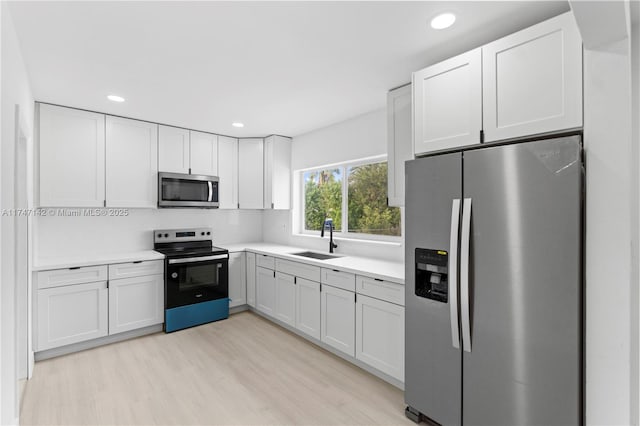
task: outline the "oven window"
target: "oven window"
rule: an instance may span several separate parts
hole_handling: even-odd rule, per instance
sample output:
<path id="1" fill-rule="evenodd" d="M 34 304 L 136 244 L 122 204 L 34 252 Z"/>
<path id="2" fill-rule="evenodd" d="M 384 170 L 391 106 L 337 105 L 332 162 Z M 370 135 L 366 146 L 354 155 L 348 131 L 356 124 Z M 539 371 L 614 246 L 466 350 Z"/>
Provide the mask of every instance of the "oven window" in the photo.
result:
<path id="1" fill-rule="evenodd" d="M 167 178 L 162 178 L 162 197 L 163 201 L 208 201 L 209 193 L 209 181 L 201 181 Z"/>
<path id="2" fill-rule="evenodd" d="M 208 264 L 203 265 L 191 265 L 182 267 L 179 276 L 179 291 L 189 291 L 196 288 L 207 287 L 214 287 L 219 285 L 218 278 L 219 280 L 219 275 L 217 271 L 217 267 L 219 264 Z"/>

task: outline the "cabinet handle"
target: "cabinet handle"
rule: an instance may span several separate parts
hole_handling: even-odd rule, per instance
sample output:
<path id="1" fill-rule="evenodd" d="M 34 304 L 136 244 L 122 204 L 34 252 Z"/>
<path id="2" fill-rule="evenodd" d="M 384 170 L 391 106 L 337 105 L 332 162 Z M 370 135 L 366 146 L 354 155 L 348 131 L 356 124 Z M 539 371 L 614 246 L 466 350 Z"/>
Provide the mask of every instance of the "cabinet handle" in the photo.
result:
<path id="1" fill-rule="evenodd" d="M 381 282 L 385 281 L 383 279 L 375 278 L 374 279 L 376 281 Z"/>
<path id="2" fill-rule="evenodd" d="M 297 284 L 297 277 L 294 277 L 294 284 Z"/>
<path id="3" fill-rule="evenodd" d="M 139 261 L 135 261 L 131 262 L 134 264 L 138 264 L 143 262 L 140 260 Z"/>
<path id="4" fill-rule="evenodd" d="M 78 267 L 70 267 L 69 270 L 77 270 L 81 268 L 82 267 L 76 266 Z"/>
<path id="5" fill-rule="evenodd" d="M 276 275 L 275 271 L 273 271 L 273 272 L 273 276 L 275 279 Z"/>
<path id="6" fill-rule="evenodd" d="M 333 269 L 331 270 L 334 272 L 341 272 L 339 270 Z"/>

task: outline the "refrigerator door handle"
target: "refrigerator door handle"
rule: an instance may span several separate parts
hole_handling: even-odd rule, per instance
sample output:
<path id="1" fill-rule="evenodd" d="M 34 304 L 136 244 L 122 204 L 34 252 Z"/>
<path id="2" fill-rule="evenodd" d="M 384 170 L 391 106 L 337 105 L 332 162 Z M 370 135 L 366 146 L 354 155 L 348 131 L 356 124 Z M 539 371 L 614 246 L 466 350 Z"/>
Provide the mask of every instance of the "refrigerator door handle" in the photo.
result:
<path id="1" fill-rule="evenodd" d="M 458 314 L 458 276 L 457 272 L 458 262 L 458 242 L 459 232 L 460 210 L 460 199 L 454 199 L 452 202 L 451 219 L 450 240 L 449 267 L 448 266 L 449 277 L 449 296 L 450 317 L 452 344 L 454 348 L 460 348 L 460 338 Z"/>
<path id="2" fill-rule="evenodd" d="M 461 251 L 460 274 L 460 295 L 462 331 L 462 336 L 463 350 L 470 353 L 472 349 L 471 339 L 470 320 L 469 285 L 470 239 L 471 216 L 472 208 L 472 198 L 465 198 L 463 203 L 462 222 Z"/>

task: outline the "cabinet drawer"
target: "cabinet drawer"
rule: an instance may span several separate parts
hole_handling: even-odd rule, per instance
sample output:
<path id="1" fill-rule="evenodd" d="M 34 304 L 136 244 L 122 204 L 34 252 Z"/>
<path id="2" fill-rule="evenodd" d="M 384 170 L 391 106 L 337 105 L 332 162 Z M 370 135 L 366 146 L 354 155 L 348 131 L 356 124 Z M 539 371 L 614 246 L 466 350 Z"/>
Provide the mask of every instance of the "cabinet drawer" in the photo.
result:
<path id="1" fill-rule="evenodd" d="M 164 272 L 164 260 L 154 260 L 150 261 L 143 261 L 124 263 L 108 265 L 109 280 L 117 279 L 148 275 L 161 274 Z"/>
<path id="2" fill-rule="evenodd" d="M 274 270 L 275 268 L 275 258 L 271 256 L 260 254 L 256 254 L 256 262 L 257 266 L 266 268 Z"/>
<path id="3" fill-rule="evenodd" d="M 379 279 L 358 275 L 356 277 L 356 292 L 358 293 L 404 306 L 405 302 L 405 289 L 403 285 Z"/>
<path id="4" fill-rule="evenodd" d="M 325 284 L 346 290 L 351 291 L 355 291 L 355 274 L 344 272 L 334 269 L 322 268 L 321 273 L 321 283 Z"/>
<path id="5" fill-rule="evenodd" d="M 320 267 L 309 265 L 303 263 L 291 261 L 280 259 L 276 259 L 276 270 L 280 272 L 313 281 L 320 282 Z"/>
<path id="6" fill-rule="evenodd" d="M 100 265 L 94 266 L 78 267 L 43 271 L 37 272 L 37 289 L 57 287 L 75 284 L 103 281 L 107 280 L 107 265 Z"/>

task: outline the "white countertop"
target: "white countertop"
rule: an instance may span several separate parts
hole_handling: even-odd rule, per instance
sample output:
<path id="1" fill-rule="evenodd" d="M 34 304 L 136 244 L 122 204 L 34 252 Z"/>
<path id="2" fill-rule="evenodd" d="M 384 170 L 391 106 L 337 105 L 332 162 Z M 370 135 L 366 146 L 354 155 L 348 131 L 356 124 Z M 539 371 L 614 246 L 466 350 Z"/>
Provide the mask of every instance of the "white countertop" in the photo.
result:
<path id="1" fill-rule="evenodd" d="M 339 258 L 324 260 L 320 260 L 299 256 L 292 255 L 291 253 L 302 251 L 316 251 L 305 248 L 265 243 L 242 243 L 238 244 L 218 245 L 232 252 L 249 251 L 313 265 L 323 267 L 335 268 L 345 271 L 394 282 L 404 285 L 404 277 L 405 273 L 404 264 L 399 262 L 392 262 L 371 258 L 366 258 L 335 253 Z"/>
<path id="2" fill-rule="evenodd" d="M 399 262 L 392 262 L 371 258 L 360 257 L 335 253 L 339 257 L 332 259 L 322 260 L 292 255 L 291 253 L 302 251 L 313 251 L 306 248 L 258 242 L 249 243 L 221 244 L 219 246 L 233 252 L 249 251 L 322 267 L 336 268 L 345 271 L 404 284 L 404 264 Z M 79 256 L 61 256 L 41 258 L 34 262 L 33 271 L 36 271 L 108 264 L 124 263 L 136 261 L 163 260 L 165 255 L 153 250 L 107 254 Z"/>
<path id="3" fill-rule="evenodd" d="M 144 250 L 132 252 L 81 256 L 65 256 L 41 258 L 36 260 L 32 269 L 34 271 L 57 269 L 62 269 L 66 268 L 109 264 L 124 263 L 136 261 L 161 260 L 165 259 L 164 255 L 153 250 Z"/>

